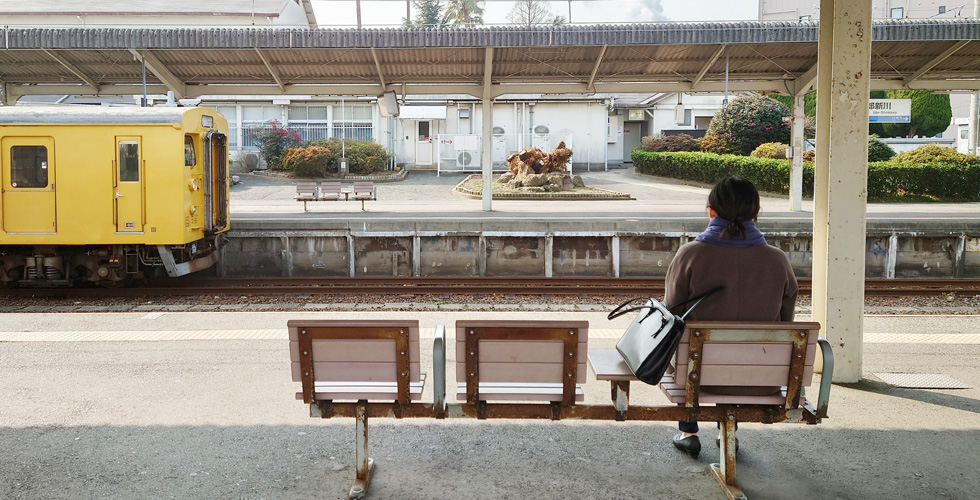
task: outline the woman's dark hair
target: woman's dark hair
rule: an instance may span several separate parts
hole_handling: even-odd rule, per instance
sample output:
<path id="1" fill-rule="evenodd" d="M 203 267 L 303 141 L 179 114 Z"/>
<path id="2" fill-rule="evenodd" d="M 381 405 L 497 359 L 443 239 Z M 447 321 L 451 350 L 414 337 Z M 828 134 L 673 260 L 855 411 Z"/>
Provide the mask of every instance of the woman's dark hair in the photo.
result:
<path id="1" fill-rule="evenodd" d="M 744 225 L 745 221 L 756 221 L 760 208 L 760 197 L 758 191 L 751 181 L 738 177 L 733 176 L 721 180 L 711 190 L 708 197 L 708 205 L 716 212 L 718 216 L 729 221 L 729 224 L 722 233 L 722 236 L 730 238 L 739 237 L 746 238 L 746 233 Z"/>

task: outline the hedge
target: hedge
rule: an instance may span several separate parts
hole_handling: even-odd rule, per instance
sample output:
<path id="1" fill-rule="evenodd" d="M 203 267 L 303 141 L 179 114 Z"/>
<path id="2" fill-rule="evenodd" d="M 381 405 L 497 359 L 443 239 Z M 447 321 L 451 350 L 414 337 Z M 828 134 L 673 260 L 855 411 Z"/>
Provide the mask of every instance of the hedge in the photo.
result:
<path id="1" fill-rule="evenodd" d="M 646 174 L 713 184 L 725 177 L 735 175 L 751 180 L 762 191 L 789 193 L 790 160 L 767 159 L 736 155 L 723 155 L 701 152 L 686 152 L 668 153 L 633 150 L 632 157 L 636 171 Z M 909 165 L 896 164 L 889 162 L 872 162 L 868 168 L 868 199 L 892 198 L 896 196 L 931 196 L 980 202 L 980 163 L 965 164 L 935 163 Z M 813 163 L 803 162 L 803 194 L 807 197 L 813 197 Z"/>

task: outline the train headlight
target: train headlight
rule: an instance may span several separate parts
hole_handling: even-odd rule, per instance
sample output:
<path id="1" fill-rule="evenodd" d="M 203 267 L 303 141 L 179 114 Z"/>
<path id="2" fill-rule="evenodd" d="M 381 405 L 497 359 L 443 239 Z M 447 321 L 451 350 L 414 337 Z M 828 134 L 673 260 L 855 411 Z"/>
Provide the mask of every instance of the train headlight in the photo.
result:
<path id="1" fill-rule="evenodd" d="M 198 186 L 196 182 L 196 179 L 192 179 L 188 186 L 190 191 L 194 191 L 198 190 Z"/>
<path id="2" fill-rule="evenodd" d="M 198 209 L 194 206 L 192 206 L 191 208 L 190 206 L 189 212 L 191 215 L 195 215 L 197 210 Z"/>
<path id="3" fill-rule="evenodd" d="M 202 127 L 210 129 L 213 128 L 213 117 L 209 115 L 202 115 Z"/>
<path id="4" fill-rule="evenodd" d="M 197 253 L 197 247 L 196 243 L 192 243 L 190 248 L 192 256 L 193 255 Z"/>

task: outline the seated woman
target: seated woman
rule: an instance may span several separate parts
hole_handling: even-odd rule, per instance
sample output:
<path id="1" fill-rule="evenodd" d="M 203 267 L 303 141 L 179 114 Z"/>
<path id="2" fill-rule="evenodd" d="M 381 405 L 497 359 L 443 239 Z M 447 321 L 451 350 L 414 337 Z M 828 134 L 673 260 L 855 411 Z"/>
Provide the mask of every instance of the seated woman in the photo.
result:
<path id="1" fill-rule="evenodd" d="M 769 245 L 755 224 L 760 210 L 760 198 L 756 187 L 748 180 L 736 177 L 729 177 L 718 182 L 709 193 L 708 202 L 709 226 L 694 241 L 682 246 L 669 265 L 666 278 L 665 303 L 669 305 L 682 303 L 692 297 L 721 285 L 725 288 L 708 298 L 687 317 L 687 321 L 793 321 L 798 290 L 797 280 L 785 252 Z M 694 422 L 679 422 L 680 433 L 673 438 L 673 445 L 695 458 L 699 455 L 701 446 L 698 436 L 698 423 Z M 674 313 L 683 314 L 682 307 Z M 711 387 L 702 387 L 709 393 Z"/>

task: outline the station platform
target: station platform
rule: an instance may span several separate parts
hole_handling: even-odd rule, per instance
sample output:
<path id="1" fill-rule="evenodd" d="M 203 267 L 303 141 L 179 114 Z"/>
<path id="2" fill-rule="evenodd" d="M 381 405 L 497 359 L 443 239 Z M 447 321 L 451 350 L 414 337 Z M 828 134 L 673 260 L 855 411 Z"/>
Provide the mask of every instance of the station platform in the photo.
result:
<path id="1" fill-rule="evenodd" d="M 467 177 L 461 174 L 438 176 L 432 171 L 411 171 L 403 180 L 376 184 L 378 200 L 361 203 L 353 201 L 310 202 L 308 213 L 295 198 L 295 183 L 289 178 L 249 175 L 232 188 L 230 242 L 222 251 L 217 271 L 222 277 L 297 276 L 563 276 L 636 277 L 662 276 L 678 247 L 697 236 L 707 225 L 706 201 L 710 186 L 695 185 L 633 173 L 632 168 L 618 168 L 607 171 L 578 172 L 588 186 L 631 195 L 632 200 L 492 200 L 491 211 L 484 211 L 482 200 L 453 195 L 453 188 Z M 870 203 L 867 207 L 866 275 L 870 278 L 980 278 L 980 203 Z M 804 201 L 802 212 L 790 211 L 787 196 L 763 194 L 759 225 L 769 243 L 785 251 L 799 277 L 809 277 L 812 267 L 813 201 Z"/>
<path id="2" fill-rule="evenodd" d="M 231 203 L 232 223 L 235 227 L 274 227 L 294 220 L 318 224 L 329 224 L 338 220 L 365 221 L 436 221 L 455 222 L 491 220 L 497 222 L 542 221 L 605 222 L 647 222 L 666 221 L 676 223 L 691 221 L 703 225 L 707 218 L 705 206 L 710 187 L 633 173 L 631 167 L 579 172 L 587 186 L 630 194 L 634 200 L 492 200 L 491 211 L 483 211 L 482 200 L 465 198 L 452 194 L 453 187 L 466 178 L 467 174 L 444 174 L 438 177 L 434 171 L 411 171 L 403 180 L 378 184 L 378 200 L 366 203 L 367 211 L 361 211 L 360 202 L 309 202 L 309 212 L 303 213 L 303 204 L 294 200 L 296 184 L 288 178 L 248 174 L 242 176 L 243 182 L 232 187 Z M 868 203 L 868 225 L 912 223 L 926 225 L 937 224 L 960 228 L 980 229 L 980 203 Z M 812 226 L 813 200 L 804 200 L 802 212 L 789 211 L 789 200 L 783 195 L 763 193 L 760 224 L 793 224 Z"/>
<path id="3" fill-rule="evenodd" d="M 460 319 L 573 319 L 590 321 L 590 348 L 611 349 L 630 318 L 607 321 L 600 312 L 316 312 L 141 312 L 126 313 L 0 314 L 0 440 L 5 444 L 0 466 L 0 498 L 182 498 L 345 499 L 354 473 L 354 421 L 348 418 L 310 419 L 307 406 L 293 398 L 298 384 L 291 382 L 286 320 L 303 318 L 415 318 L 421 320 L 423 369 L 430 370 L 433 327 Z M 980 485 L 975 456 L 980 444 L 980 345 L 976 332 L 977 316 L 867 316 L 865 320 L 864 381 L 832 387 L 828 419 L 818 426 L 745 424 L 739 427 L 738 482 L 750 499 L 975 498 Z M 670 446 L 675 424 L 652 422 L 390 419 L 371 420 L 371 455 L 378 464 L 368 498 L 576 499 L 599 498 L 725 499 L 708 469 L 717 458 L 713 429 L 702 430 L 702 454 L 696 461 Z M 876 372 L 938 373 L 961 381 L 968 389 L 908 389 L 886 384 Z M 608 401 L 608 386 L 589 375 L 585 403 Z M 634 403 L 662 403 L 659 389 L 637 385 L 632 392 Z M 421 400 L 431 400 L 431 387 L 426 387 Z"/>

